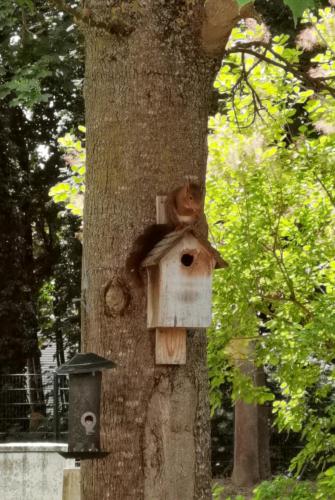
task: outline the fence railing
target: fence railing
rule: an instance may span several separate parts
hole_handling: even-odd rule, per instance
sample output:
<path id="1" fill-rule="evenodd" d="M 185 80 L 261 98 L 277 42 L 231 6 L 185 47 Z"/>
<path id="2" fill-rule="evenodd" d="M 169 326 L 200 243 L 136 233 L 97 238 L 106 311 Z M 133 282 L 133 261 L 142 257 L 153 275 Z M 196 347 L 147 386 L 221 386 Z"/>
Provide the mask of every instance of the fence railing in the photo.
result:
<path id="1" fill-rule="evenodd" d="M 10 374 L 0 375 L 0 442 L 17 441 L 62 441 L 66 439 L 68 423 L 67 419 L 68 409 L 68 381 L 65 375 L 59 376 L 51 372 L 44 372 L 40 374 Z"/>

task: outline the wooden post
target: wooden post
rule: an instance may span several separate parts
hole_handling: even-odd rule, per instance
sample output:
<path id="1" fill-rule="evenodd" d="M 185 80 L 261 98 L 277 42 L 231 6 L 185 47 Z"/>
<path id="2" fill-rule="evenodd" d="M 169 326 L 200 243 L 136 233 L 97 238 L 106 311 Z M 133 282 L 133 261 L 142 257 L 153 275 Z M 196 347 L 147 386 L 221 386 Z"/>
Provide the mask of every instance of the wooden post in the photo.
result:
<path id="1" fill-rule="evenodd" d="M 156 220 L 157 224 L 166 224 L 167 222 L 166 209 L 165 205 L 167 196 L 157 196 L 156 199 Z"/>
<path id="2" fill-rule="evenodd" d="M 63 473 L 63 483 L 62 500 L 80 500 L 81 496 L 80 490 L 81 486 L 81 472 L 79 466 L 74 468 L 64 468 Z"/>
<path id="3" fill-rule="evenodd" d="M 172 364 L 177 365 L 186 363 L 186 328 L 156 328 L 155 351 L 155 356 L 156 364 Z M 156 220 L 158 224 L 163 224 L 167 222 L 165 206 L 166 196 L 156 196 Z"/>

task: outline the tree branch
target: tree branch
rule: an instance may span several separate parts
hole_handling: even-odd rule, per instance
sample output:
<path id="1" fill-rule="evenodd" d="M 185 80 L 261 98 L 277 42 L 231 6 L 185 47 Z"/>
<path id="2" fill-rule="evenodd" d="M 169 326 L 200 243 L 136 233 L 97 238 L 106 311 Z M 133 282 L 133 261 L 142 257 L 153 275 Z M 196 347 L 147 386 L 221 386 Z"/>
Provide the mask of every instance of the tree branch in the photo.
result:
<path id="1" fill-rule="evenodd" d="M 287 268 L 284 260 L 283 251 L 281 243 L 279 236 L 279 228 L 281 219 L 281 215 L 279 215 L 276 226 L 274 230 L 273 235 L 274 240 L 273 242 L 272 253 L 276 261 L 289 290 L 289 301 L 293 303 L 298 307 L 305 313 L 307 318 L 312 317 L 312 312 L 298 299 L 296 295 L 293 281 L 290 276 L 289 272 Z M 269 221 L 271 219 L 269 212 L 268 213 Z M 277 250 L 279 250 L 279 255 L 278 257 Z"/>
<path id="2" fill-rule="evenodd" d="M 322 179 L 317 175 L 316 174 L 316 179 L 319 183 L 327 195 L 332 205 L 335 207 L 335 200 L 330 191 L 324 183 Z"/>
<path id="3" fill-rule="evenodd" d="M 297 79 L 303 82 L 307 87 L 319 92 L 320 91 L 327 91 L 331 96 L 335 98 L 335 89 L 329 85 L 323 83 L 325 80 L 315 79 L 313 78 L 290 63 L 282 56 L 274 51 L 268 43 L 253 41 L 255 42 L 241 43 L 236 45 L 225 52 L 228 55 L 234 53 L 242 53 L 251 55 L 263 61 L 273 65 L 293 74 Z M 252 50 L 260 47 L 265 48 L 266 49 L 264 53 L 257 52 L 257 50 Z M 266 55 L 267 52 L 271 53 L 275 59 L 272 59 Z"/>
<path id="4" fill-rule="evenodd" d="M 317 25 L 317 23 L 313 22 L 313 19 L 310 13 L 309 17 L 309 21 L 317 33 L 320 38 L 332 55 L 334 57 L 335 57 L 335 53 L 320 30 L 319 29 Z"/>

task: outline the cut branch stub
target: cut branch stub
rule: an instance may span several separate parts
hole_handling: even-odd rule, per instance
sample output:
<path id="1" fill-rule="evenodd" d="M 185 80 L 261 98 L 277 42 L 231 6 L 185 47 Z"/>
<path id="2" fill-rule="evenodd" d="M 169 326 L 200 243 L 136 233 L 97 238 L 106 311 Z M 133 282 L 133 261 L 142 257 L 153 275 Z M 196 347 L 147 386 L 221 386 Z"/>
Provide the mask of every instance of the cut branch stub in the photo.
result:
<path id="1" fill-rule="evenodd" d="M 253 6 L 253 1 L 240 8 L 236 0 L 206 0 L 204 8 L 205 8 L 205 15 L 201 33 L 202 39 L 202 44 L 205 51 L 210 54 L 220 54 L 224 50 L 232 30 L 240 18 L 257 17 L 257 14 Z"/>
<path id="2" fill-rule="evenodd" d="M 123 283 L 121 279 L 117 278 L 114 280 L 112 280 L 107 283 L 104 288 L 104 309 L 105 315 L 114 318 L 118 315 L 122 315 L 129 304 L 130 300 L 130 295 L 125 283 Z"/>

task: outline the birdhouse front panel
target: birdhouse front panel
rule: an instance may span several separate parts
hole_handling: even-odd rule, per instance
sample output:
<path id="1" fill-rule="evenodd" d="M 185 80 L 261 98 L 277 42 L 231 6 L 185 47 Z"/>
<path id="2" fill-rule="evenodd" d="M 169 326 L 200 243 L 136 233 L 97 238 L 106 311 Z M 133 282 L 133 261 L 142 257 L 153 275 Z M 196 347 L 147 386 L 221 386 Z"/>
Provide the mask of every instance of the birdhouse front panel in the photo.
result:
<path id="1" fill-rule="evenodd" d="M 190 233 L 186 233 L 161 259 L 157 266 L 153 266 L 149 271 L 148 298 L 148 328 L 165 327 L 202 328 L 208 327 L 211 322 L 211 306 L 212 272 L 216 262 L 213 256 L 204 245 Z"/>

